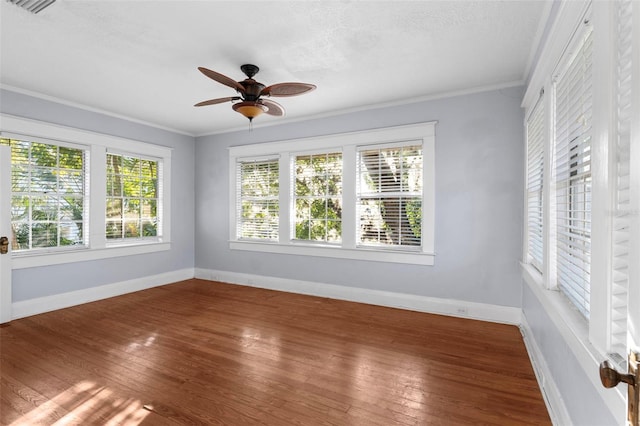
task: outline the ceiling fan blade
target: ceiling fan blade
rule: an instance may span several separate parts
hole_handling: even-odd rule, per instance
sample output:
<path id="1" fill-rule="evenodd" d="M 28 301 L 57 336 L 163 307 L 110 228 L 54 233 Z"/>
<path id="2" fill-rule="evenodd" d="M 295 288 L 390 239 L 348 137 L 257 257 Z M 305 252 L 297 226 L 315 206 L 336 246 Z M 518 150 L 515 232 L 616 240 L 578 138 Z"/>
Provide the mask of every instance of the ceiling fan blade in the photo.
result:
<path id="1" fill-rule="evenodd" d="M 198 70 L 208 77 L 220 83 L 228 86 L 240 92 L 244 93 L 244 87 L 239 83 L 226 76 L 216 72 L 203 67 L 198 67 Z"/>
<path id="2" fill-rule="evenodd" d="M 288 82 L 286 83 L 280 83 L 269 86 L 265 88 L 261 91 L 261 96 L 270 96 L 283 97 L 300 95 L 312 90 L 317 89 L 315 85 L 306 83 Z"/>
<path id="3" fill-rule="evenodd" d="M 267 109 L 266 114 L 272 115 L 275 116 L 284 116 L 285 112 L 283 107 L 279 104 L 273 101 L 265 99 L 261 99 L 259 102 L 266 106 L 267 106 L 268 110 Z"/>
<path id="4" fill-rule="evenodd" d="M 200 102 L 194 105 L 196 107 L 212 105 L 227 102 L 242 99 L 239 97 L 224 97 L 226 98 L 222 98 L 212 99 Z"/>

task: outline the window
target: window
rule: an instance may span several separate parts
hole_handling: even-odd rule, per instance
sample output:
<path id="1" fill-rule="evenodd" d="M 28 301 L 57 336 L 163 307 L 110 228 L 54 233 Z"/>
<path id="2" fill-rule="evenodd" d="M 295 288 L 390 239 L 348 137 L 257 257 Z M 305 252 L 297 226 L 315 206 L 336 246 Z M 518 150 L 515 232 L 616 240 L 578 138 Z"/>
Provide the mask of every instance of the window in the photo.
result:
<path id="1" fill-rule="evenodd" d="M 422 150 L 420 145 L 399 145 L 401 146 L 379 148 L 365 147 L 359 150 L 358 155 L 357 207 L 358 213 L 358 243 L 363 246 L 384 246 L 388 247 L 399 246 L 421 246 L 422 192 Z"/>
<path id="2" fill-rule="evenodd" d="M 342 153 L 337 153 L 301 155 L 295 157 L 295 240 L 320 241 L 328 243 L 340 243 L 342 236 Z"/>
<path id="3" fill-rule="evenodd" d="M 152 144 L 10 116 L 3 114 L 0 143 L 12 146 L 12 186 L 13 268 L 17 269 L 153 252 L 169 249 L 170 233 L 170 201 L 171 149 Z"/>
<path id="4" fill-rule="evenodd" d="M 47 248 L 86 245 L 84 234 L 86 213 L 85 176 L 85 167 L 86 149 L 18 139 L 1 138 L 0 143 L 11 146 L 12 180 L 12 204 L 11 209 L 12 249 L 17 252 Z"/>
<path id="5" fill-rule="evenodd" d="M 158 210 L 159 192 L 157 187 L 160 161 L 147 159 L 135 156 L 113 154 L 109 153 L 106 160 L 107 174 L 106 223 L 106 239 L 122 239 L 152 237 L 158 236 L 159 217 Z"/>
<path id="6" fill-rule="evenodd" d="M 544 258 L 543 253 L 543 213 L 544 209 L 543 196 L 544 151 L 545 138 L 544 129 L 544 106 L 541 98 L 528 119 L 526 125 L 527 149 L 526 188 L 526 198 L 527 206 L 526 210 L 527 242 L 527 261 L 536 268 L 539 272 L 543 271 Z"/>
<path id="7" fill-rule="evenodd" d="M 238 146 L 230 148 L 230 245 L 232 249 L 428 265 L 433 265 L 434 201 L 434 122 L 290 141 Z M 306 147 L 304 152 L 298 151 L 301 146 Z"/>
<path id="8" fill-rule="evenodd" d="M 262 160 L 245 160 L 238 162 L 239 195 L 238 200 L 238 237 L 244 239 L 253 239 L 273 241 L 278 241 L 279 203 L 279 169 L 278 158 Z"/>
<path id="9" fill-rule="evenodd" d="M 595 371 L 594 359 L 608 358 L 622 366 L 629 348 L 632 293 L 638 289 L 638 280 L 634 280 L 632 259 L 637 255 L 635 242 L 640 238 L 632 224 L 639 204 L 633 189 L 635 170 L 633 166 L 634 145 L 638 142 L 634 118 L 639 106 L 635 102 L 640 96 L 640 86 L 632 76 L 640 39 L 634 36 L 638 9 L 635 2 L 623 0 L 614 2 L 569 3 L 559 14 L 555 34 L 546 45 L 523 102 L 527 109 L 527 210 L 525 235 L 531 241 L 531 217 L 538 218 L 537 194 L 532 196 L 531 187 L 537 187 L 539 154 L 534 142 L 536 116 L 540 112 L 550 124 L 543 132 L 542 253 L 543 268 L 536 269 L 532 260 L 540 251 L 527 240 L 523 265 L 523 278 L 558 328 L 585 371 Z M 612 408 L 615 398 L 604 392 L 603 397 Z M 537 101 L 541 85 L 545 93 L 543 100 Z"/>
<path id="10" fill-rule="evenodd" d="M 591 72 L 592 30 L 587 25 L 577 51 L 555 83 L 555 175 L 556 193 L 557 253 L 556 262 L 558 287 L 572 302 L 584 316 L 588 317 L 590 309 L 591 219 L 591 139 L 592 105 Z"/>

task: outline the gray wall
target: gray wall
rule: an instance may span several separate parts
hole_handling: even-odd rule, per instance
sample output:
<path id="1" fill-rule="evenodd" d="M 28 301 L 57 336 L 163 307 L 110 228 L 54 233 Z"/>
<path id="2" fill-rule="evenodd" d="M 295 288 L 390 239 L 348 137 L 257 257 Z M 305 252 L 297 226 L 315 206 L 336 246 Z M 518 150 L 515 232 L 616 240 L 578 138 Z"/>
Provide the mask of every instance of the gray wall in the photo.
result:
<path id="1" fill-rule="evenodd" d="M 171 216 L 172 241 L 170 250 L 156 253 L 34 268 L 13 270 L 12 297 L 15 302 L 139 278 L 194 267 L 194 175 L 193 168 L 195 138 L 57 103 L 2 89 L 0 93 L 0 111 L 9 114 L 106 134 L 152 143 L 173 148 L 172 159 L 172 187 Z"/>
<path id="2" fill-rule="evenodd" d="M 521 306 L 521 283 L 519 265 L 522 243 L 521 239 L 523 195 L 523 113 L 520 107 L 524 89 L 517 87 L 406 105 L 338 115 L 333 117 L 259 128 L 230 133 L 196 138 L 196 267 L 200 268 L 253 274 L 443 298 L 517 307 Z M 290 139 L 408 124 L 436 120 L 436 182 L 435 267 L 239 251 L 229 250 L 228 177 L 228 147 L 238 145 Z"/>

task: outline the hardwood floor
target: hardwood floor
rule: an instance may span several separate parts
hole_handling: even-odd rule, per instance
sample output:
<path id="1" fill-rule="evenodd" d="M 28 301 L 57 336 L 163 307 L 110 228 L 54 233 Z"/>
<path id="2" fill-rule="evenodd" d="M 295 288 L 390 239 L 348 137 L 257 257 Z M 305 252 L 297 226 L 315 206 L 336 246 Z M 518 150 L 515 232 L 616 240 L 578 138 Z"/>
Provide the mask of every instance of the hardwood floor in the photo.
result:
<path id="1" fill-rule="evenodd" d="M 519 331 L 517 327 L 197 280 L 196 279 L 14 321 L 0 329 L 1 363 L 0 422 L 4 425 L 50 424 L 203 425 L 310 425 L 551 424 Z"/>

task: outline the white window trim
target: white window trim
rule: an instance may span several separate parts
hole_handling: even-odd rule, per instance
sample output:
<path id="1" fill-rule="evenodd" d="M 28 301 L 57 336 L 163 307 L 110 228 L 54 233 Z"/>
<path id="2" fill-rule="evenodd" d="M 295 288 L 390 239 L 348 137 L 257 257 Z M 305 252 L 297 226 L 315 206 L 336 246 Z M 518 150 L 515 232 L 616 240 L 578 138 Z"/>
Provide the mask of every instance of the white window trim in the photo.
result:
<path id="1" fill-rule="evenodd" d="M 434 248 L 435 218 L 435 126 L 437 121 L 410 125 L 308 138 L 230 147 L 229 152 L 229 243 L 230 249 L 286 254 L 424 265 L 433 265 L 435 257 Z M 280 173 L 280 205 L 284 207 L 280 209 L 280 240 L 276 242 L 242 241 L 237 239 L 236 220 L 236 163 L 239 159 L 263 156 L 280 155 L 280 170 L 291 170 L 291 157 L 301 152 L 334 150 L 343 152 L 343 164 L 354 164 L 343 168 L 343 200 L 355 200 L 356 160 L 356 151 L 358 146 L 363 146 L 407 141 L 418 141 L 422 143 L 423 157 L 423 204 L 422 229 L 422 245 L 419 251 L 396 248 L 381 249 L 381 248 L 355 247 L 355 226 L 343 226 L 342 246 L 338 247 L 334 244 L 321 244 L 290 240 L 290 196 L 291 186 L 289 173 Z M 343 203 L 343 223 L 356 223 L 355 203 Z"/>
<path id="2" fill-rule="evenodd" d="M 171 215 L 170 211 L 171 199 L 171 158 L 172 148 L 59 125 L 4 114 L 0 114 L 0 134 L 15 134 L 40 140 L 46 140 L 85 146 L 89 151 L 90 160 L 89 199 L 89 247 L 78 248 L 26 251 L 12 254 L 12 269 L 19 269 L 133 255 L 162 251 L 170 249 L 171 233 Z M 107 242 L 105 232 L 106 167 L 95 167 L 96 164 L 106 164 L 106 150 L 127 152 L 143 156 L 161 159 L 163 166 L 163 178 L 162 235 L 155 240 L 139 239 L 128 241 Z"/>

